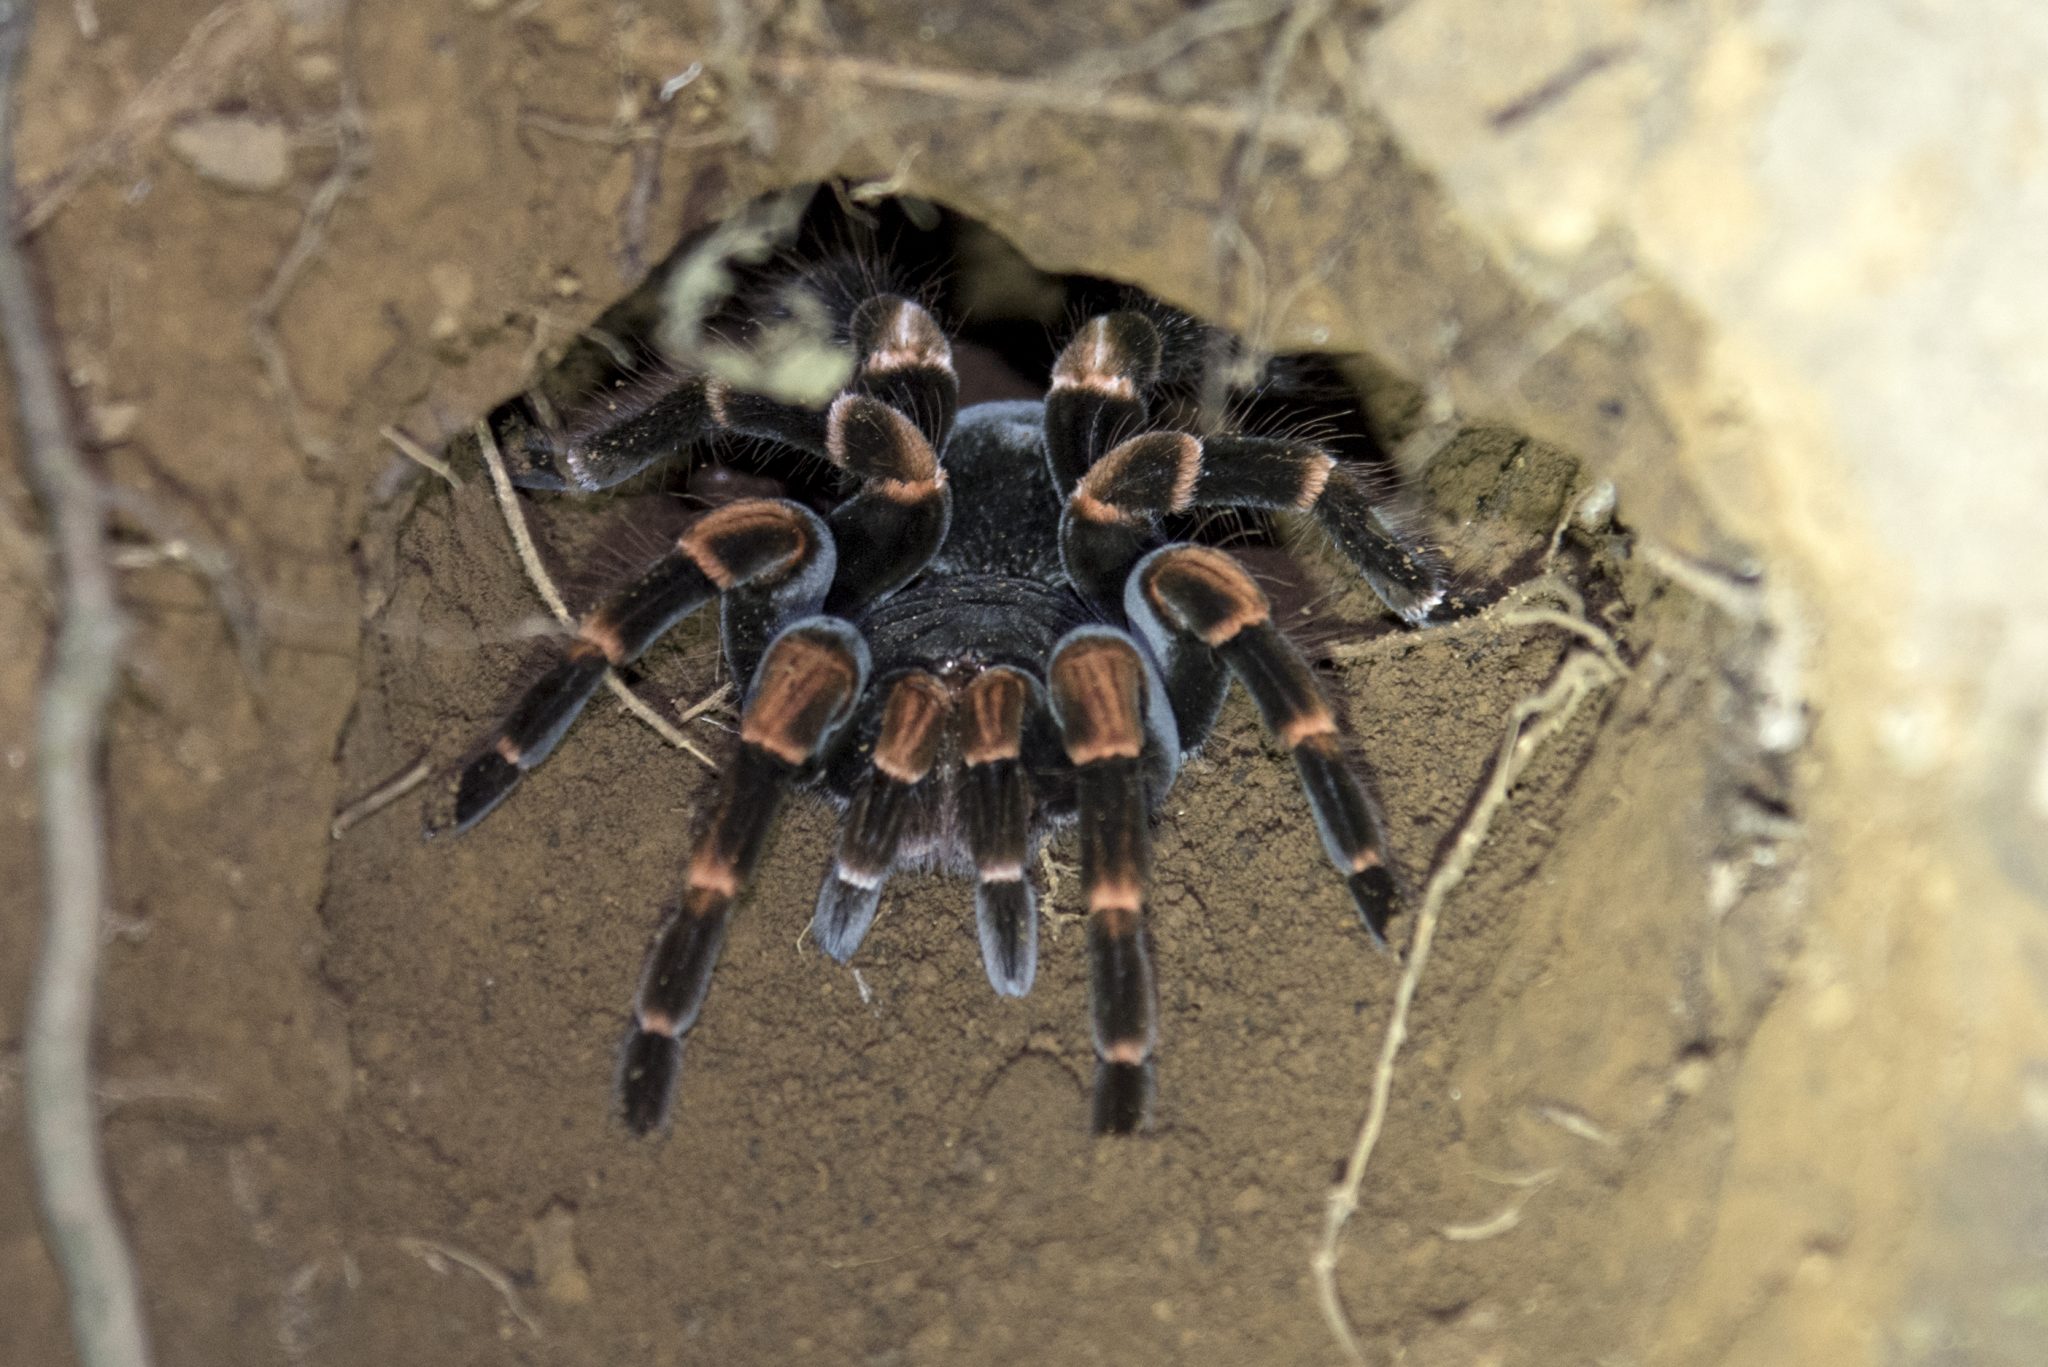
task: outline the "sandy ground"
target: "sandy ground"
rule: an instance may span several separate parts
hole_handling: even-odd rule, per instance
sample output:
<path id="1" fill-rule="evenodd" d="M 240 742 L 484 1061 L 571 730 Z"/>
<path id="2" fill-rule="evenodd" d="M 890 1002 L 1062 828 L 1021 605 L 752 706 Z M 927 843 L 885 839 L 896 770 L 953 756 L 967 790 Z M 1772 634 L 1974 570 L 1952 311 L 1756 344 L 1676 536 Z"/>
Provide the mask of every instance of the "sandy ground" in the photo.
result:
<path id="1" fill-rule="evenodd" d="M 610 1069 L 624 998 L 710 776 L 604 700 L 509 807 L 461 842 L 421 843 L 411 800 L 329 841 L 331 813 L 416 758 L 453 759 L 532 665 L 538 611 L 483 481 L 447 488 L 377 439 L 394 422 L 432 445 L 517 389 L 673 242 L 775 177 L 731 148 L 740 95 L 711 76 L 660 103 L 647 72 L 704 29 L 679 10 L 636 53 L 605 4 L 492 5 L 292 5 L 102 4 L 96 42 L 49 6 L 36 41 L 24 161 L 50 201 L 41 240 L 71 373 L 109 474 L 157 514 L 128 522 L 125 588 L 137 628 L 109 766 L 118 884 L 100 1054 L 111 1155 L 164 1362 L 1340 1362 L 1309 1280 L 1326 1197 L 1361 1121 L 1399 966 L 1363 945 L 1282 759 L 1238 697 L 1161 821 L 1154 912 L 1166 1054 L 1157 1132 L 1131 1144 L 1087 1139 L 1084 963 L 1071 879 L 1051 888 L 1038 989 L 1022 1004 L 995 1000 L 978 969 L 966 887 L 930 878 L 894 883 L 854 977 L 800 937 L 833 831 L 822 809 L 791 811 L 732 936 L 667 1139 L 632 1143 L 609 1117 Z M 1667 581 L 1635 554 L 1626 495 L 1618 521 L 1568 533 L 1554 563 L 1629 664 L 1537 755 L 1451 899 L 1337 1281 L 1364 1342 L 1411 1363 L 1714 1362 L 1747 1331 L 1739 1317 L 1670 1322 L 1673 1300 L 1728 1227 L 1722 1186 L 1740 1061 L 1796 939 L 1799 785 L 1746 747 L 1759 697 L 1751 629 Z M 1482 617 L 1421 634 L 1390 633 L 1356 594 L 1306 624 L 1387 805 L 1397 859 L 1419 885 L 1468 817 L 1517 703 L 1543 690 L 1574 643 L 1563 631 Z M 1440 450 L 1414 490 L 1476 591 L 1529 575 L 1585 480 L 1568 454 L 1484 428 Z M 1 1360 L 64 1361 L 63 1306 L 23 1189 L 13 1072 L 0 1075 Z M 661 505 L 534 503 L 549 560 L 583 596 L 617 579 Z M 1757 1241 L 1755 1315 L 1851 1236 L 1825 1185 L 1781 1191 L 1786 1233 Z M 8 485 L 0 628 L 35 641 L 49 613 L 23 494 Z M 1033 26 L 991 6 L 942 10 L 933 53 L 1023 65 Z M 650 658 L 641 687 L 659 702 L 689 703 L 719 682 L 701 629 Z M 266 640 L 260 663 L 239 652 L 220 591 L 164 545 L 223 548 Z M 0 660 L 0 756 L 24 774 L 34 651 Z M 24 877 L 0 901 L 0 1001 L 22 996 L 33 911 Z M 998 227 L 1054 240 L 1089 226 L 1089 199 L 1045 194 Z M 33 867 L 26 784 L 8 785 L 0 867 Z M 1287 196 L 1268 206 L 1276 260 L 1326 227 Z M 1156 31 L 1176 7 L 1130 5 L 1074 49 Z M 291 394 L 278 391 L 249 320 L 268 289 Z M 1243 60 L 1216 57 L 1167 82 L 1247 81 Z M 875 52 L 896 40 L 848 11 L 838 35 Z M 1700 526 L 1697 508 L 1649 488 L 1667 526 Z M 1125 173 L 1112 142 L 1083 173 L 1112 188 Z M 205 113 L 231 125 L 166 143 L 162 129 Z M 1420 420 L 1398 401 L 1376 417 L 1396 441 Z M 1428 307 L 1376 297 L 1397 328 Z"/>

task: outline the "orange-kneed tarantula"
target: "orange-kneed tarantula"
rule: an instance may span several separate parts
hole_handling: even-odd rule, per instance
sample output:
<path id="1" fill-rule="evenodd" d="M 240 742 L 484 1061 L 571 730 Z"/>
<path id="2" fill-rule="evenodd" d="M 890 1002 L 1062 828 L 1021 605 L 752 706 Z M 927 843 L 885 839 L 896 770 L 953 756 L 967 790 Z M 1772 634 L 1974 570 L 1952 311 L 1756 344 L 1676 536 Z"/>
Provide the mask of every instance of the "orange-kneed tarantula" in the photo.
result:
<path id="1" fill-rule="evenodd" d="M 1209 335 L 1148 299 L 1086 321 L 1058 356 L 1045 399 L 959 406 L 952 342 L 924 306 L 893 293 L 857 297 L 844 288 L 815 290 L 855 366 L 841 393 L 815 409 L 765 397 L 708 374 L 669 369 L 583 427 L 514 422 L 503 431 L 516 482 L 530 489 L 595 492 L 720 435 L 749 437 L 824 459 L 841 477 L 826 514 L 784 499 L 744 498 L 702 513 L 641 576 L 579 620 L 572 641 L 454 776 L 452 829 L 478 823 L 555 747 L 611 667 L 627 664 L 690 614 L 718 600 L 725 659 L 745 690 L 737 747 L 687 863 L 684 894 L 650 946 L 621 1054 L 619 1089 L 624 1120 L 641 1133 L 663 1127 L 677 1086 L 684 1038 L 698 1021 L 730 916 L 751 878 L 778 805 L 792 787 L 817 789 L 844 807 L 844 823 L 811 922 L 818 945 L 842 963 L 857 953 L 893 870 L 937 866 L 972 879 L 984 968 L 998 994 L 1029 992 L 1037 960 L 1036 899 L 1027 871 L 1048 832 L 1078 821 L 1096 1066 L 1094 1128 L 1127 1133 L 1147 1122 L 1159 1031 L 1145 910 L 1152 823 L 1183 761 L 1208 736 L 1233 676 L 1293 757 L 1323 843 L 1376 943 L 1399 901 L 1374 803 L 1342 751 L 1332 710 L 1299 649 L 1275 626 L 1266 596 L 1234 556 L 1210 545 L 1166 541 L 1161 518 L 1198 509 L 1294 510 L 1307 514 L 1387 604 L 1415 624 L 1442 598 L 1443 561 L 1391 511 L 1384 482 L 1307 439 L 1162 430 L 1152 415 L 1163 377 L 1198 365 Z"/>

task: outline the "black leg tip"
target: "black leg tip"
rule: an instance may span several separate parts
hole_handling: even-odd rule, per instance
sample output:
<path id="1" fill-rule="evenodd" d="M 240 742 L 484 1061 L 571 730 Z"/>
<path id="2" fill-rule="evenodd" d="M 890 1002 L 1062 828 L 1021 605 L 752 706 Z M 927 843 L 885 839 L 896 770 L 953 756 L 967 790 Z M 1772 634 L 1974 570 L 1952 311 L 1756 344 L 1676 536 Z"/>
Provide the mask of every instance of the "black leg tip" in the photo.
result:
<path id="1" fill-rule="evenodd" d="M 1091 1126 L 1096 1135 L 1124 1135 L 1140 1132 L 1148 1123 L 1153 1089 L 1153 1066 L 1149 1061 L 1141 1064 L 1103 1062 L 1098 1062 L 1095 1080 Z"/>
<path id="2" fill-rule="evenodd" d="M 975 901 L 984 966 L 991 984 L 999 995 L 1021 998 L 1029 993 L 1034 982 L 1037 956 L 1037 933 L 1035 895 L 1029 883 L 1021 880 L 978 883 Z"/>
<path id="3" fill-rule="evenodd" d="M 823 952 L 841 965 L 849 962 L 863 942 L 877 916 L 881 887 L 867 888 L 848 882 L 835 875 L 828 875 L 821 889 L 811 925 L 813 937 Z"/>
<path id="4" fill-rule="evenodd" d="M 622 1051 L 619 1075 L 619 1094 L 622 1119 L 636 1134 L 649 1135 L 667 1127 L 680 1070 L 682 1042 L 676 1037 L 634 1028 L 629 1034 Z"/>
<path id="5" fill-rule="evenodd" d="M 518 412 L 506 416 L 495 434 L 510 482 L 521 488 L 543 492 L 566 492 L 575 487 L 562 471 L 555 458 L 555 442 L 547 430 Z"/>
<path id="6" fill-rule="evenodd" d="M 1361 919 L 1376 946 L 1383 949 L 1387 947 L 1386 929 L 1398 910 L 1398 892 L 1390 873 L 1384 865 L 1377 865 L 1352 874 L 1348 880 L 1348 886 Z"/>
<path id="7" fill-rule="evenodd" d="M 443 829 L 458 834 L 470 829 L 505 799 L 519 782 L 523 771 L 494 750 L 480 755 L 464 766 L 457 779 L 452 815 L 445 826 L 431 829 L 429 834 L 438 834 Z"/>

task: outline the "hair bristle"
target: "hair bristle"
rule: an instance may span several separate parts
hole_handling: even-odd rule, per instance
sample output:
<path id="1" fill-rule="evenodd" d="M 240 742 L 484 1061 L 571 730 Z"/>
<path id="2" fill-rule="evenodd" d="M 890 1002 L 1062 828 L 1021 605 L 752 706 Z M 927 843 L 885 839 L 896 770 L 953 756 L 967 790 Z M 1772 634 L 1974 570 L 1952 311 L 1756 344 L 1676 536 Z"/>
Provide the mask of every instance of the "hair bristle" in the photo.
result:
<path id="1" fill-rule="evenodd" d="M 570 447 L 589 440 L 648 409 L 675 391 L 687 372 L 675 363 L 663 361 L 644 364 L 623 372 L 602 387 L 576 396 L 571 406 L 558 413 L 558 425 L 550 434 L 559 447 Z"/>

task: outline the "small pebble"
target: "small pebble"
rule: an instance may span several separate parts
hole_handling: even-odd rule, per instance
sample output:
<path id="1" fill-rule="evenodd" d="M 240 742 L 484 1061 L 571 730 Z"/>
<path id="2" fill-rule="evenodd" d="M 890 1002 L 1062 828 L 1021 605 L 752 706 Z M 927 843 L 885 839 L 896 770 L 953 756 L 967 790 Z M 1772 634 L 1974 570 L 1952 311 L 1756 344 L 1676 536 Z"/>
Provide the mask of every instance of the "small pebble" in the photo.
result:
<path id="1" fill-rule="evenodd" d="M 214 116 L 195 119 L 172 129 L 168 139 L 170 149 L 204 178 L 233 189 L 255 193 L 274 191 L 287 183 L 291 170 L 289 138 L 283 126 L 276 122 L 241 116 Z"/>

